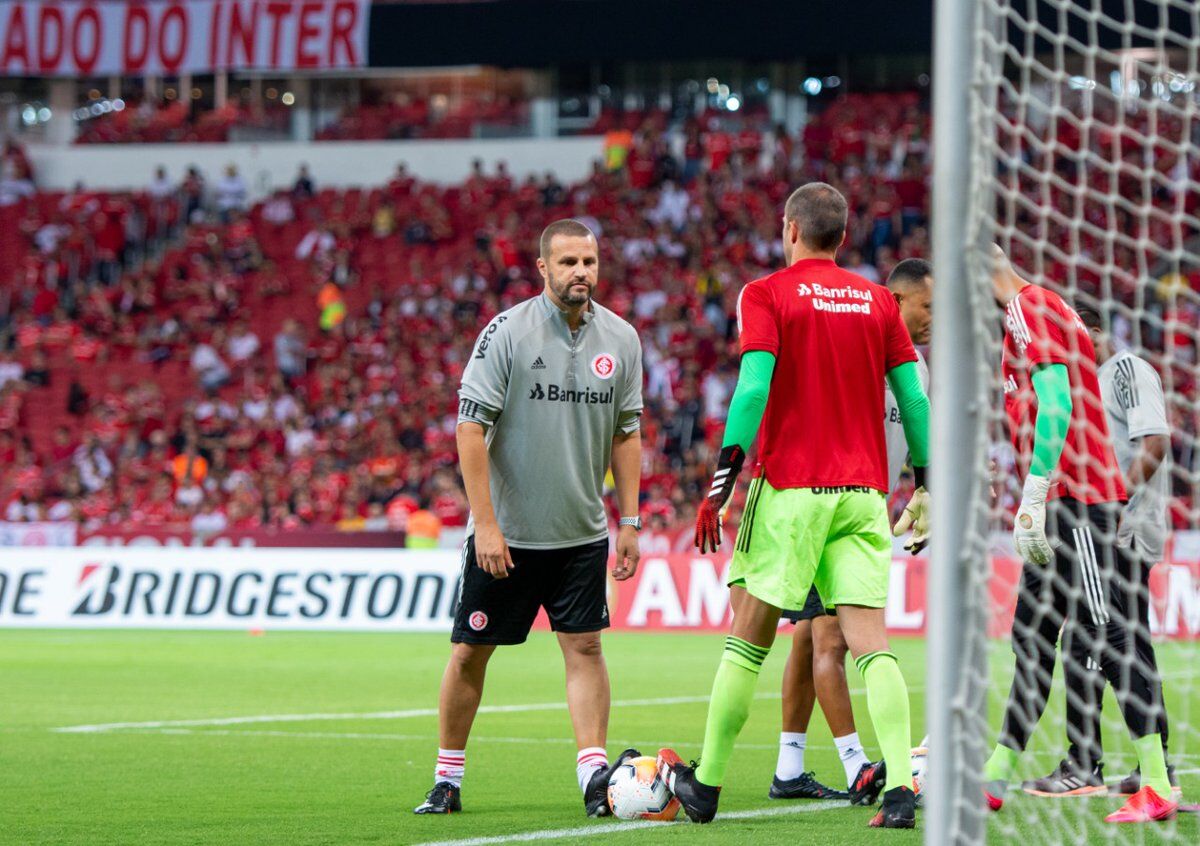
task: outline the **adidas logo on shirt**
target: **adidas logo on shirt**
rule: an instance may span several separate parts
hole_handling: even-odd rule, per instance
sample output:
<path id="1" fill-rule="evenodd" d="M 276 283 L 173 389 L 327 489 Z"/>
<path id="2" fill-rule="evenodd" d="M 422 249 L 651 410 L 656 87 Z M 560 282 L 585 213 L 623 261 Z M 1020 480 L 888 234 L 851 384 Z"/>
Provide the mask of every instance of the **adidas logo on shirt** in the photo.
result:
<path id="1" fill-rule="evenodd" d="M 534 362 L 531 367 L 531 370 L 537 370 L 546 369 L 546 365 L 544 364 L 543 359 L 539 356 Z"/>

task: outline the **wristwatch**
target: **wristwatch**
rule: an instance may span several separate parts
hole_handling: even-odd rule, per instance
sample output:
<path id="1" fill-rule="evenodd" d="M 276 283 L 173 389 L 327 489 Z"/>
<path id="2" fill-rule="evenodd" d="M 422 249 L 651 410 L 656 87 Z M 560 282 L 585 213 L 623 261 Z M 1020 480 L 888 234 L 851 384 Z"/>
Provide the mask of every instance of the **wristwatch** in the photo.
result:
<path id="1" fill-rule="evenodd" d="M 619 526 L 630 526 L 639 532 L 643 526 L 641 516 L 636 517 L 621 517 L 619 520 Z"/>

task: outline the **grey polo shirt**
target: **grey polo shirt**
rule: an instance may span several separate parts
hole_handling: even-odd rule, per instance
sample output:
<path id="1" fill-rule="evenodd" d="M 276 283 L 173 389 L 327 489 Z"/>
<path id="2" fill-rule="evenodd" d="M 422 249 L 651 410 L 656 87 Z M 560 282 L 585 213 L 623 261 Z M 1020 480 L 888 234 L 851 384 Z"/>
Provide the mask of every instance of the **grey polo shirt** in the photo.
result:
<path id="1" fill-rule="evenodd" d="M 1148 435 L 1169 435 L 1163 390 L 1159 376 L 1152 365 L 1126 350 L 1113 355 L 1098 370 L 1102 401 L 1116 458 L 1126 481 L 1134 458 L 1139 450 L 1139 439 Z M 1143 554 L 1153 561 L 1162 560 L 1167 532 L 1168 483 L 1171 459 L 1169 451 L 1150 479 L 1137 489 L 1130 488 L 1125 518 L 1132 521 L 1133 536 Z"/>
<path id="2" fill-rule="evenodd" d="M 486 427 L 491 495 L 501 533 L 510 546 L 535 549 L 564 548 L 607 538 L 607 521 L 602 497 L 604 479 L 610 463 L 613 437 L 638 430 L 642 408 L 642 349 L 635 328 L 614 313 L 594 302 L 573 334 L 562 311 L 543 293 L 496 316 L 479 335 L 461 381 L 458 422 L 476 422 Z M 473 533 L 473 518 L 466 531 Z"/>

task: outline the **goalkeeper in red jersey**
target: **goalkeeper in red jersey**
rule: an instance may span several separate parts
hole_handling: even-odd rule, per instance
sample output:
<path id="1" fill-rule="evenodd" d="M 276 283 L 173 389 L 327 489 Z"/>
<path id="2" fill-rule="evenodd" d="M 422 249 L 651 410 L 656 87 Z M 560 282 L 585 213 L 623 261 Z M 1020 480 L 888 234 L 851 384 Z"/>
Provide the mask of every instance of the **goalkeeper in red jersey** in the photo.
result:
<path id="1" fill-rule="evenodd" d="M 999 811 L 1016 763 L 1046 707 L 1056 658 L 1056 644 L 1066 624 L 1064 639 L 1083 638 L 1083 644 L 1064 643 L 1064 653 L 1092 656 L 1114 689 L 1137 753 L 1142 786 L 1120 810 L 1106 817 L 1109 822 L 1146 822 L 1167 819 L 1176 814 L 1158 724 L 1157 688 L 1154 669 L 1138 653 L 1138 562 L 1116 542 L 1119 519 L 1127 494 L 1111 441 L 1098 378 L 1094 346 L 1085 324 L 1061 297 L 1020 277 L 998 246 L 992 250 L 994 295 L 1007 314 L 1002 363 L 1006 414 L 1025 485 L 1014 523 L 1014 547 L 1024 562 L 1012 632 L 1016 666 L 999 740 L 983 771 L 988 806 Z M 1078 772 L 1079 787 L 1086 786 L 1093 772 Z"/>
<path id="2" fill-rule="evenodd" d="M 833 259 L 846 234 L 847 206 L 843 195 L 825 183 L 811 183 L 796 190 L 787 201 L 782 229 L 786 269 L 746 285 L 739 298 L 738 314 L 742 360 L 718 465 L 709 494 L 698 511 L 696 543 L 702 553 L 720 547 L 722 518 L 745 458 L 761 425 L 763 434 L 729 573 L 734 619 L 713 687 L 700 764 L 686 766 L 672 749 L 660 750 L 659 770 L 693 822 L 713 820 L 733 747 L 747 717 L 759 670 L 773 643 L 782 608 L 801 608 L 814 584 L 824 607 L 837 609 L 837 620 L 867 688 L 868 708 L 886 765 L 868 804 L 884 789 L 883 809 L 870 820 L 873 826 L 912 828 L 915 822 L 915 798 L 911 789 L 909 696 L 895 656 L 889 651 L 884 619 L 893 539 L 886 509 L 887 459 L 883 420 L 885 376 L 899 403 L 918 484 L 910 509 L 920 534 L 927 532 L 927 501 L 923 478 L 927 464 L 929 404 L 917 374 L 916 354 L 894 298 L 885 289 L 838 267 Z"/>

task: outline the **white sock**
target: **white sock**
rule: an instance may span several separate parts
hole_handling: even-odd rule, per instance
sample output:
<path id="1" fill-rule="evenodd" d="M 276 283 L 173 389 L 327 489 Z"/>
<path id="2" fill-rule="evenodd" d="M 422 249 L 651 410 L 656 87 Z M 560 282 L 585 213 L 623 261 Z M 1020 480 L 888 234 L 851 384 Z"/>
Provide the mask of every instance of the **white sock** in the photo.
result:
<path id="1" fill-rule="evenodd" d="M 434 776 L 435 783 L 448 782 L 457 787 L 461 787 L 465 769 L 465 750 L 450 750 L 439 748 Z"/>
<path id="2" fill-rule="evenodd" d="M 844 768 L 848 785 L 852 784 L 853 780 L 858 773 L 862 765 L 870 762 L 861 745 L 858 734 L 855 732 L 844 736 L 833 738 Z"/>
<path id="3" fill-rule="evenodd" d="M 806 733 L 780 732 L 779 753 L 775 775 L 780 781 L 787 781 L 799 777 L 804 771 L 804 763 L 806 743 Z"/>
<path id="4" fill-rule="evenodd" d="M 609 767 L 605 750 L 600 747 L 590 747 L 578 751 L 577 759 L 577 778 L 581 792 L 585 792 L 589 782 L 596 770 Z"/>

